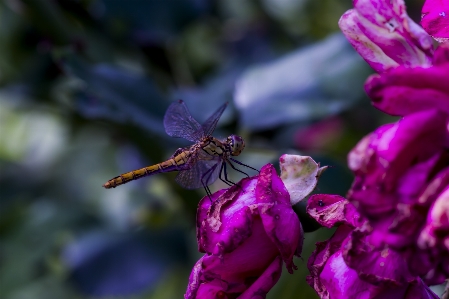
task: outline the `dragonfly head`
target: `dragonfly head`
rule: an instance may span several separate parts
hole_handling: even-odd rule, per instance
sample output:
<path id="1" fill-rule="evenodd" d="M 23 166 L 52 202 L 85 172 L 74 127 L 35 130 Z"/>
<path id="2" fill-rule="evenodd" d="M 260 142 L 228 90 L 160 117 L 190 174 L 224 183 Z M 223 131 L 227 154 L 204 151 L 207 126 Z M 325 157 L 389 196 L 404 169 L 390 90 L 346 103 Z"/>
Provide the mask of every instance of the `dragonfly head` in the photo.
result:
<path id="1" fill-rule="evenodd" d="M 231 155 L 234 156 L 238 156 L 243 150 L 245 146 L 245 144 L 243 138 L 237 135 L 230 135 L 227 139 L 227 143 L 229 144 L 231 151 Z"/>

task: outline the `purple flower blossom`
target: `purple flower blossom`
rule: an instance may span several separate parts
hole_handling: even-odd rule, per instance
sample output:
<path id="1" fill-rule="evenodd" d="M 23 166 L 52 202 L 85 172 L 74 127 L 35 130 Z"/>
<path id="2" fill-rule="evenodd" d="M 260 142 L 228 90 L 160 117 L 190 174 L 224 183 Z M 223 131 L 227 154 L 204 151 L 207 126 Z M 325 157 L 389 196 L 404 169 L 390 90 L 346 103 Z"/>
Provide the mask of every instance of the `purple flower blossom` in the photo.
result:
<path id="1" fill-rule="evenodd" d="M 349 167 L 354 171 L 356 177 L 347 199 L 355 204 L 361 214 L 368 218 L 375 237 L 372 244 L 378 248 L 390 247 L 402 252 L 409 262 L 409 268 L 413 274 L 422 276 L 428 284 L 442 283 L 449 275 L 449 253 L 448 249 L 449 231 L 447 225 L 447 203 L 443 202 L 447 195 L 446 190 L 449 186 L 449 115 L 439 110 L 435 109 L 414 113 L 406 116 L 396 123 L 383 126 L 361 140 L 348 156 Z"/>
<path id="2" fill-rule="evenodd" d="M 416 66 L 430 66 L 433 52 L 432 40 L 425 31 L 408 17 L 403 0 L 393 0 L 389 1 L 381 0 L 353 0 L 354 8 L 346 12 L 340 19 L 339 24 L 342 31 L 355 49 L 367 62 L 377 72 L 382 73 L 391 68 L 399 66 L 413 67 Z"/>
<path id="3" fill-rule="evenodd" d="M 433 37 L 440 42 L 449 42 L 449 2 L 446 0 L 426 0 L 424 5 L 422 9 L 422 16 L 421 23 L 424 29 Z"/>
<path id="4" fill-rule="evenodd" d="M 302 247 L 303 233 L 298 217 L 291 206 L 289 193 L 272 165 L 268 164 L 263 167 L 258 176 L 246 179 L 226 190 L 222 190 L 213 194 L 211 200 L 206 196 L 200 201 L 197 217 L 197 235 L 199 251 L 206 253 L 195 265 L 190 276 L 189 283 L 185 298 L 252 298 L 256 296 L 264 297 L 280 277 L 283 261 L 291 274 L 296 267 L 293 263 L 293 255 L 299 255 Z"/>
<path id="5" fill-rule="evenodd" d="M 355 299 L 369 298 L 396 299 L 411 299 L 438 298 L 423 282 L 420 278 L 409 273 L 405 260 L 396 252 L 386 249 L 381 250 L 372 245 L 373 237 L 370 225 L 345 198 L 335 195 L 327 195 L 320 194 L 311 196 L 307 206 L 307 212 L 322 225 L 329 228 L 337 226 L 337 230 L 329 240 L 317 243 L 317 247 L 307 263 L 311 274 L 306 280 L 317 292 L 321 299 L 344 299 L 348 298 Z"/>
<path id="6" fill-rule="evenodd" d="M 407 267 L 411 277 L 421 276 L 427 284 L 439 284 L 449 277 L 449 213 L 447 201 L 449 184 L 449 45 L 440 45 L 434 56 L 428 35 L 407 17 L 403 1 L 354 0 L 355 9 L 343 15 L 339 25 L 358 52 L 381 75 L 373 75 L 366 82 L 365 89 L 377 108 L 391 115 L 404 116 L 399 122 L 382 126 L 361 140 L 348 156 L 348 164 L 356 176 L 347 197 L 367 221 L 364 229 L 356 228 L 351 234 L 351 242 L 346 242 L 343 255 L 346 265 L 359 274 L 370 258 L 365 254 L 372 249 L 386 251 L 395 257 L 395 267 L 401 271 L 399 259 L 407 259 Z M 438 2 L 430 0 L 424 9 L 430 17 L 435 15 L 430 9 L 435 8 Z M 385 26 L 391 27 L 391 33 L 385 32 Z"/>
<path id="7" fill-rule="evenodd" d="M 434 59 L 433 66 L 425 68 L 421 67 L 412 68 L 408 68 L 400 66 L 380 75 L 374 75 L 369 78 L 364 86 L 367 93 L 372 100 L 375 107 L 384 112 L 393 115 L 404 116 L 416 112 L 428 109 L 438 109 L 449 114 L 449 44 L 446 46 L 441 45 L 436 51 Z"/>

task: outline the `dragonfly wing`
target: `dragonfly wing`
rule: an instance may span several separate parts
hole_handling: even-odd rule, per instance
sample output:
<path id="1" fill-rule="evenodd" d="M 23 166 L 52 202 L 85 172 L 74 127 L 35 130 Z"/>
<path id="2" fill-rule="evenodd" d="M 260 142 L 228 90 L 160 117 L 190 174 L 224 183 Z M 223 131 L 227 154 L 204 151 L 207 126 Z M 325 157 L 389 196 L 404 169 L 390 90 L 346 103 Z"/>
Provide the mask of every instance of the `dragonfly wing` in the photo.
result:
<path id="1" fill-rule="evenodd" d="M 167 110 L 164 117 L 164 126 L 167 134 L 172 137 L 181 137 L 186 139 L 192 142 L 196 142 L 205 136 L 204 131 L 201 125 L 192 117 L 185 104 L 183 100 L 179 100 L 179 101 L 172 103 Z"/>
<path id="2" fill-rule="evenodd" d="M 220 159 L 215 159 L 211 160 L 197 160 L 190 169 L 180 171 L 175 179 L 177 183 L 186 189 L 197 189 L 211 184 L 216 181 L 219 176 L 221 168 L 222 160 Z"/>
<path id="3" fill-rule="evenodd" d="M 212 135 L 212 134 L 215 129 L 219 119 L 226 108 L 228 104 L 229 103 L 225 103 L 212 115 L 203 123 L 202 128 L 204 132 L 205 136 L 209 136 Z"/>

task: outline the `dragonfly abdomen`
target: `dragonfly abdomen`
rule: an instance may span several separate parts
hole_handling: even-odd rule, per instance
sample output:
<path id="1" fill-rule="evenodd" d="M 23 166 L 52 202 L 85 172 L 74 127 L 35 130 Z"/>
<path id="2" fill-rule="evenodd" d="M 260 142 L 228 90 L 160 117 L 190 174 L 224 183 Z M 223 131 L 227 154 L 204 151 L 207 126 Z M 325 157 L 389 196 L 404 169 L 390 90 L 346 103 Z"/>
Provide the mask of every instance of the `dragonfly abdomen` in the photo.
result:
<path id="1" fill-rule="evenodd" d="M 190 155 L 190 151 L 185 151 L 166 161 L 139 169 L 122 174 L 106 182 L 103 186 L 107 189 L 114 188 L 118 186 L 126 183 L 133 180 L 159 173 L 181 170 L 186 169 L 187 165 L 186 163 Z"/>

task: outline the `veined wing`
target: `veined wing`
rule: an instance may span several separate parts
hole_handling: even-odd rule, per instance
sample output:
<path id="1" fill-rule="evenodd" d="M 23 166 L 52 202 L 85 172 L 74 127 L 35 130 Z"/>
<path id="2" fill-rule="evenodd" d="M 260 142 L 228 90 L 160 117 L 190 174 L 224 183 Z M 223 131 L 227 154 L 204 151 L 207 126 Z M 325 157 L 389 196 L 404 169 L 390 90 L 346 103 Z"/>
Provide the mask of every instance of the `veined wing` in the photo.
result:
<path id="1" fill-rule="evenodd" d="M 183 100 L 179 100 L 179 101 L 172 103 L 167 110 L 164 117 L 164 126 L 167 134 L 172 137 L 181 137 L 186 139 L 192 142 L 196 142 L 206 135 L 205 134 L 202 126 L 192 117 L 185 104 Z"/>
<path id="2" fill-rule="evenodd" d="M 192 157 L 191 161 L 188 162 L 192 163 L 192 167 L 186 170 L 179 171 L 175 181 L 184 188 L 189 189 L 195 189 L 210 185 L 211 184 L 216 181 L 219 176 L 221 170 L 221 166 L 223 162 L 222 158 L 219 156 L 212 156 L 205 154 L 203 154 L 208 156 L 205 160 L 200 154 L 195 157 Z"/>
<path id="3" fill-rule="evenodd" d="M 226 108 L 228 104 L 229 103 L 225 103 L 212 115 L 203 123 L 202 128 L 204 132 L 205 136 L 209 136 L 213 133 L 220 118 L 222 114 Z"/>

